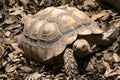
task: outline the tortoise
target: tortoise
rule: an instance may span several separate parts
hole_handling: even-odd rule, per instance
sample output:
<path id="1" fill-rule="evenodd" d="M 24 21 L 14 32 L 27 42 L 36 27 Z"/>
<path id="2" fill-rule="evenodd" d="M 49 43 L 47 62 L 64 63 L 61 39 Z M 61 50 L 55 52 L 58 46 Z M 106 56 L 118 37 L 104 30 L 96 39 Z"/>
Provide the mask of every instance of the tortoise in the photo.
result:
<path id="1" fill-rule="evenodd" d="M 33 15 L 27 19 L 24 23 L 24 29 L 22 34 L 20 35 L 19 40 L 19 47 L 23 50 L 25 55 L 28 59 L 32 59 L 36 61 L 44 64 L 49 66 L 52 65 L 65 62 L 64 63 L 65 72 L 66 72 L 68 76 L 72 78 L 79 74 L 79 72 L 77 68 L 78 67 L 77 63 L 75 59 L 75 55 L 81 57 L 98 50 L 100 49 L 95 47 L 100 46 L 104 46 L 109 45 L 112 41 L 109 39 L 107 38 L 113 33 L 103 31 L 97 24 L 97 23 L 90 18 L 83 12 L 74 7 L 62 6 L 58 6 L 60 7 L 49 7 L 36 13 L 37 14 Z M 109 35 L 106 34 L 110 33 L 109 34 Z"/>

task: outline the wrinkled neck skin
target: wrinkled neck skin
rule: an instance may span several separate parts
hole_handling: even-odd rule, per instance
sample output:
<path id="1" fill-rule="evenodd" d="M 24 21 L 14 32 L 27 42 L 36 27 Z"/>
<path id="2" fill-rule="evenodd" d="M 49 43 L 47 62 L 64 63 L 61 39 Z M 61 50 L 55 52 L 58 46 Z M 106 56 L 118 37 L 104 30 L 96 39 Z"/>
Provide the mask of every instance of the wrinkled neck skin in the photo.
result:
<path id="1" fill-rule="evenodd" d="M 74 55 L 79 57 L 83 57 L 88 55 L 92 52 L 87 50 L 86 51 L 76 50 L 78 51 L 74 51 Z"/>

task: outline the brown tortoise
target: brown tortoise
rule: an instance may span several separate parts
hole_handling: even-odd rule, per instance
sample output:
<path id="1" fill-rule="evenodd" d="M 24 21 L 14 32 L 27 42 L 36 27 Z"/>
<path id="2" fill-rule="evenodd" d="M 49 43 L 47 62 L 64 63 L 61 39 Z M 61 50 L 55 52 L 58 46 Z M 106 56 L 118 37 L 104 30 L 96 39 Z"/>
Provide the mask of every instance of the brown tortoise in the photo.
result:
<path id="1" fill-rule="evenodd" d="M 59 7 L 49 7 L 45 9 L 40 11 L 36 14 L 26 20 L 24 24 L 24 30 L 22 35 L 20 36 L 19 41 L 19 46 L 22 50 L 23 49 L 25 56 L 30 59 L 34 59 L 34 60 L 45 64 L 49 66 L 55 64 L 59 63 L 64 62 L 64 67 L 66 72 L 69 77 L 74 78 L 75 78 L 75 76 L 79 74 L 78 70 L 77 69 L 77 64 L 74 58 L 74 55 L 80 56 L 78 57 L 84 56 L 91 52 L 99 50 L 99 48 L 96 48 L 98 44 L 98 46 L 105 46 L 111 43 L 111 41 L 107 38 L 112 34 L 109 32 L 105 32 L 101 30 L 97 24 L 84 13 L 81 11 L 73 7 L 61 6 Z M 73 46 L 73 50 L 72 48 L 71 46 Z M 109 35 L 106 34 L 110 33 L 109 34 Z"/>

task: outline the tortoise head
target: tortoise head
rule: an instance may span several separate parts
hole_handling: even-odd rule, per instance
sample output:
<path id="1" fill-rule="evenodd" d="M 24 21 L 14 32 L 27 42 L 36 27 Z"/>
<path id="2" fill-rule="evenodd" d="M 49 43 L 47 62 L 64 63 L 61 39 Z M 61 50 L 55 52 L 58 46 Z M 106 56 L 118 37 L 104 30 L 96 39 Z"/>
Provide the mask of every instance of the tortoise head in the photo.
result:
<path id="1" fill-rule="evenodd" d="M 75 56 L 76 54 L 79 58 L 80 57 L 84 56 L 91 52 L 90 46 L 88 42 L 84 39 L 79 39 L 75 41 L 73 45 L 73 49 L 75 53 Z"/>

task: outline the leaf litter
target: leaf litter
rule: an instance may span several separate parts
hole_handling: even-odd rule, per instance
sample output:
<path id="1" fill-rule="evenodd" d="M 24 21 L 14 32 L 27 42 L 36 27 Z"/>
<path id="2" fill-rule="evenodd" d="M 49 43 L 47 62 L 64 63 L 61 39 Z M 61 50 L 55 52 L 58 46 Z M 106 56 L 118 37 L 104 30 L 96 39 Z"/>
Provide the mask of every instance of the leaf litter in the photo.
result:
<path id="1" fill-rule="evenodd" d="M 120 30 L 120 15 L 119 11 L 115 8 L 109 5 L 110 4 L 105 5 L 99 2 L 104 1 L 102 0 L 53 0 L 6 0 L 2 0 L 0 3 L 1 8 L 0 9 L 0 79 L 4 80 L 5 79 L 12 80 L 10 79 L 17 80 L 64 80 L 68 80 L 68 78 L 63 69 L 60 72 L 58 69 L 58 73 L 54 73 L 51 69 L 51 71 L 45 71 L 44 69 L 44 65 L 39 64 L 35 63 L 32 61 L 27 61 L 27 60 L 24 56 L 24 52 L 20 49 L 18 47 L 17 39 L 22 32 L 24 26 L 23 25 L 24 21 L 28 18 L 28 15 L 32 15 L 41 10 L 47 7 L 52 6 L 57 6 L 64 5 L 68 4 L 68 5 L 76 7 L 81 10 L 83 11 L 90 17 L 97 22 L 100 27 L 104 30 L 116 27 Z M 114 43 L 101 51 L 86 57 L 81 61 L 81 65 L 83 63 L 80 68 L 81 80 L 119 80 L 120 78 L 120 34 L 118 34 L 117 39 Z"/>

